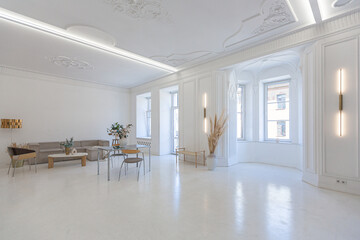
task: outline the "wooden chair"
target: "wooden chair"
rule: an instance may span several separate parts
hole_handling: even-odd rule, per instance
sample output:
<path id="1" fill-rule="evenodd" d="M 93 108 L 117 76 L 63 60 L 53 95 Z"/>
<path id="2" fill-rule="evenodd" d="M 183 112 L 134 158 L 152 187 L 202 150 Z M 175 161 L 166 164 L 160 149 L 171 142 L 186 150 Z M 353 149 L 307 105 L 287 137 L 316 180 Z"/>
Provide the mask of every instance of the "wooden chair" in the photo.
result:
<path id="1" fill-rule="evenodd" d="M 32 150 L 24 148 L 8 147 L 8 153 L 11 159 L 10 166 L 9 164 L 8 174 L 10 173 L 10 169 L 13 164 L 13 172 L 12 176 L 14 177 L 16 166 L 19 161 L 27 161 L 29 165 L 29 169 L 31 170 L 31 168 L 30 159 L 34 159 L 35 167 L 35 172 L 37 172 L 36 154 L 35 150 Z"/>
<path id="2" fill-rule="evenodd" d="M 120 181 L 122 166 L 123 168 L 124 162 L 126 165 L 125 170 L 125 174 L 126 176 L 127 166 L 130 163 L 134 163 L 139 164 L 138 169 L 138 174 L 137 181 L 139 181 L 139 175 L 141 167 L 141 163 L 143 162 L 144 174 L 145 176 L 145 168 L 144 153 L 139 150 L 133 150 L 126 149 L 122 150 L 122 152 L 124 155 L 124 160 L 121 165 L 119 173 L 119 178 L 118 180 Z M 140 158 L 139 159 L 138 154 L 142 153 L 142 158 Z M 136 157 L 128 157 L 128 155 L 136 155 Z"/>

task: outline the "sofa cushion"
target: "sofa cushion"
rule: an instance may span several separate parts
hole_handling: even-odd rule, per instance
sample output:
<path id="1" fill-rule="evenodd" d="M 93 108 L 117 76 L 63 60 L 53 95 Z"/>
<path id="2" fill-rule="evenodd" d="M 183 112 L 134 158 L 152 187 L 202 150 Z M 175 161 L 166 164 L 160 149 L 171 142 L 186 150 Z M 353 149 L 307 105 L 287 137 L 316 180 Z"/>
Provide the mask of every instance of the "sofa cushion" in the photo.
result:
<path id="1" fill-rule="evenodd" d="M 64 152 L 64 150 L 60 148 L 51 148 L 47 149 L 41 149 L 40 152 L 41 153 L 57 152 Z"/>
<path id="2" fill-rule="evenodd" d="M 81 141 L 81 146 L 84 147 L 90 146 L 94 146 L 98 145 L 98 140 L 84 140 L 86 141 Z"/>
<path id="3" fill-rule="evenodd" d="M 74 146 L 72 146 L 76 148 L 81 147 L 81 141 L 74 141 Z"/>
<path id="4" fill-rule="evenodd" d="M 60 142 L 42 142 L 44 143 L 39 143 L 40 147 L 40 149 L 51 149 L 60 148 L 61 144 L 60 146 Z"/>

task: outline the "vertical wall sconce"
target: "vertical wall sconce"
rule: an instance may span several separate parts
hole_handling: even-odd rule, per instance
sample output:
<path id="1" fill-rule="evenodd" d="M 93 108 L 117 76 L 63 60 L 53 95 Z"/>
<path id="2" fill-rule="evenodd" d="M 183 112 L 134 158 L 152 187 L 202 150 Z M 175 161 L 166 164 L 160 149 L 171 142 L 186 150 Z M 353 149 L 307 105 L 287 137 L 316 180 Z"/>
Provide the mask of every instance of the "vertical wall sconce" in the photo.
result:
<path id="1" fill-rule="evenodd" d="M 208 94 L 204 93 L 203 99 L 203 103 L 204 119 L 204 132 L 207 133 L 207 121 L 206 116 L 207 118 L 206 114 L 207 102 L 207 95 Z"/>
<path id="2" fill-rule="evenodd" d="M 343 70 L 341 67 L 338 71 L 339 90 L 339 136 L 342 137 L 343 135 Z"/>

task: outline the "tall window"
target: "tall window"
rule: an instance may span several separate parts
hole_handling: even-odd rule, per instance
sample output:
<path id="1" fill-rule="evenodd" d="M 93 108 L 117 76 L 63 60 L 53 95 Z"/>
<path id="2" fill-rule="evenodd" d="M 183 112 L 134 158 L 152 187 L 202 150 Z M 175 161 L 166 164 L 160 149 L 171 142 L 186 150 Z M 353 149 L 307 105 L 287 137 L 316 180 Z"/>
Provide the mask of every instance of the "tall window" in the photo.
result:
<path id="1" fill-rule="evenodd" d="M 237 92 L 237 139 L 242 140 L 244 140 L 245 136 L 244 137 L 245 117 L 245 86 L 243 85 L 238 85 Z"/>
<path id="2" fill-rule="evenodd" d="M 146 117 L 146 135 L 147 137 L 151 137 L 151 97 L 146 97 L 147 104 L 147 108 L 145 113 Z"/>
<path id="3" fill-rule="evenodd" d="M 171 92 L 171 130 L 172 146 L 171 144 L 172 153 L 175 153 L 177 148 L 179 147 L 179 115 L 178 96 L 178 92 Z"/>
<path id="4" fill-rule="evenodd" d="M 264 85 L 265 93 L 265 140 L 277 140 L 290 141 L 290 135 L 289 131 L 290 127 L 290 98 L 289 91 L 290 83 L 287 79 L 287 81 L 282 81 L 267 83 Z"/>

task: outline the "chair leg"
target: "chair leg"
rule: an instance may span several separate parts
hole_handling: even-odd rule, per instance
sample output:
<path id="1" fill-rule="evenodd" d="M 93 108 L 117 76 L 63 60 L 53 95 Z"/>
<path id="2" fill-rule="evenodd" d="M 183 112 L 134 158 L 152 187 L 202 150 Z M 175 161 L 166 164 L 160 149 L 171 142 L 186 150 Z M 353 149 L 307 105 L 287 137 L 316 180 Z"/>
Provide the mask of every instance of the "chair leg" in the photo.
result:
<path id="1" fill-rule="evenodd" d="M 31 168 L 30 159 L 28 161 L 29 169 L 31 172 Z"/>
<path id="2" fill-rule="evenodd" d="M 11 159 L 8 171 L 8 175 L 9 175 L 10 169 L 13 162 L 13 160 Z"/>
<path id="3" fill-rule="evenodd" d="M 121 173 L 121 172 L 124 162 L 122 162 L 119 173 L 119 176 L 118 181 L 120 181 Z"/>
<path id="4" fill-rule="evenodd" d="M 137 181 L 139 181 L 139 177 L 141 166 L 141 162 L 139 162 L 139 166 L 138 171 Z"/>
<path id="5" fill-rule="evenodd" d="M 144 163 L 143 161 L 144 176 L 145 176 L 146 172 L 145 161 L 143 158 Z"/>
<path id="6" fill-rule="evenodd" d="M 15 171 L 17 164 L 18 161 L 15 161 L 15 163 L 13 167 L 13 173 L 12 177 L 14 177 L 15 173 Z"/>
<path id="7" fill-rule="evenodd" d="M 35 164 L 35 173 L 37 173 L 37 165 L 36 158 L 34 158 Z"/>

